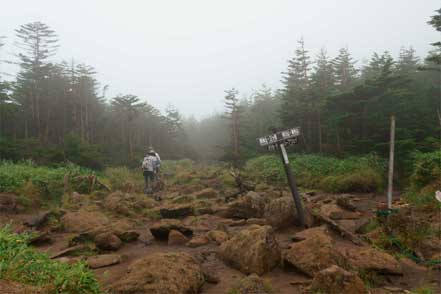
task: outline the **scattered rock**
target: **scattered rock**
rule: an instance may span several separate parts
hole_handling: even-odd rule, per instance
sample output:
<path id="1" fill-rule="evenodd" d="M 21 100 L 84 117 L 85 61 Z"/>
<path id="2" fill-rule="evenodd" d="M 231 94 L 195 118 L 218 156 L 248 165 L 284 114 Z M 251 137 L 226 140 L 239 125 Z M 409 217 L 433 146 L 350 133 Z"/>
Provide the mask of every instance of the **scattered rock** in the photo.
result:
<path id="1" fill-rule="evenodd" d="M 281 259 L 281 249 L 275 237 L 273 230 L 270 226 L 262 226 L 254 225 L 239 232 L 233 237 L 220 245 L 218 252 L 218 256 L 233 267 L 238 269 L 246 274 L 255 273 L 260 275 L 270 271 L 280 263 Z"/>
<path id="2" fill-rule="evenodd" d="M 184 245 L 189 241 L 187 237 L 186 237 L 180 232 L 176 230 L 172 230 L 169 232 L 168 239 L 168 245 L 171 246 L 175 246 Z"/>
<path id="3" fill-rule="evenodd" d="M 207 235 L 210 240 L 215 242 L 219 245 L 228 240 L 228 235 L 226 232 L 219 230 L 213 230 L 209 232 L 208 231 Z"/>
<path id="4" fill-rule="evenodd" d="M 230 203 L 226 209 L 221 211 L 221 216 L 228 218 L 237 218 L 241 219 L 256 218 L 261 218 L 264 216 L 265 206 L 265 200 L 262 196 L 255 192 L 251 191 L 244 196 L 235 201 Z"/>
<path id="5" fill-rule="evenodd" d="M 310 290 L 314 293 L 343 294 L 366 294 L 367 291 L 363 282 L 356 274 L 347 271 L 335 265 L 319 272 L 314 278 L 311 285 Z"/>
<path id="6" fill-rule="evenodd" d="M 269 294 L 273 293 L 271 286 L 268 281 L 261 278 L 256 274 L 252 274 L 242 279 L 241 279 L 237 286 L 234 286 L 229 293 L 252 294 Z"/>
<path id="7" fill-rule="evenodd" d="M 362 218 L 358 219 L 343 219 L 338 221 L 339 225 L 341 226 L 347 230 L 353 233 L 360 233 L 363 227 L 364 227 L 371 222 L 370 221 L 368 218 Z"/>
<path id="8" fill-rule="evenodd" d="M 192 257 L 185 253 L 154 253 L 134 262 L 129 268 L 127 274 L 121 277 L 121 279 L 111 286 L 112 293 L 117 294 L 149 293 L 182 294 L 198 293 L 200 288 L 203 286 L 205 280 L 203 271 L 199 263 Z"/>
<path id="9" fill-rule="evenodd" d="M 220 279 L 216 272 L 213 270 L 203 266 L 202 269 L 204 274 L 205 280 L 206 282 L 210 283 L 215 284 L 219 283 Z"/>
<path id="10" fill-rule="evenodd" d="M 359 219 L 361 216 L 361 214 L 357 212 L 342 210 L 338 205 L 332 204 L 326 204 L 321 206 L 320 211 L 321 209 L 321 214 L 329 218 L 334 220 L 349 219 Z"/>
<path id="11" fill-rule="evenodd" d="M 120 241 L 127 242 L 133 242 L 139 239 L 140 233 L 134 230 L 129 230 L 131 231 L 116 232 L 116 235 L 122 240 Z"/>
<path id="12" fill-rule="evenodd" d="M 272 226 L 275 228 L 281 228 L 293 225 L 296 223 L 297 218 L 297 214 L 295 205 L 292 197 L 285 196 L 279 198 L 273 199 L 265 206 L 265 210 L 264 217 L 267 224 Z"/>
<path id="13" fill-rule="evenodd" d="M 134 230 L 132 225 L 131 225 L 126 221 L 121 221 L 123 220 L 119 221 L 116 221 L 118 222 L 112 224 L 112 229 L 115 235 L 116 235 L 124 242 L 132 242 L 138 240 L 140 234 L 138 231 Z"/>
<path id="14" fill-rule="evenodd" d="M 338 205 L 344 209 L 346 209 L 354 212 L 357 211 L 357 207 L 354 200 L 352 199 L 354 198 L 353 196 L 348 194 L 345 194 L 338 197 L 336 202 L 337 204 Z"/>
<path id="15" fill-rule="evenodd" d="M 47 232 L 40 232 L 38 231 L 33 233 L 35 234 L 28 240 L 28 244 L 31 245 L 37 246 L 41 245 L 48 244 L 52 243 L 53 241 L 49 233 Z"/>
<path id="16" fill-rule="evenodd" d="M 205 235 L 200 235 L 192 238 L 187 244 L 188 247 L 194 248 L 206 245 L 209 243 L 209 238 L 204 234 Z"/>
<path id="17" fill-rule="evenodd" d="M 65 231 L 71 233 L 77 233 L 94 230 L 98 227 L 104 226 L 109 224 L 108 218 L 103 214 L 99 212 L 77 211 L 79 212 L 67 212 L 62 218 L 62 222 L 64 226 Z"/>
<path id="18" fill-rule="evenodd" d="M 345 263 L 345 259 L 340 253 L 335 250 L 333 241 L 330 235 L 323 228 L 317 229 L 312 229 L 306 230 L 302 237 L 306 240 L 291 244 L 289 249 L 284 254 L 284 262 L 291 265 L 311 277 L 313 277 L 320 271 L 336 264 L 340 265 Z"/>
<path id="19" fill-rule="evenodd" d="M 293 241 L 295 242 L 304 241 L 304 240 L 316 237 L 318 235 L 322 235 L 330 236 L 329 229 L 328 231 L 327 225 L 321 225 L 323 226 L 315 227 L 301 231 L 295 234 L 292 238 Z"/>
<path id="20" fill-rule="evenodd" d="M 32 217 L 23 223 L 25 225 L 29 227 L 38 229 L 44 226 L 47 222 L 52 213 L 51 211 L 47 211 L 40 213 L 37 215 Z"/>
<path id="21" fill-rule="evenodd" d="M 228 219 L 223 222 L 223 223 L 228 226 L 232 227 L 241 226 L 245 225 L 247 222 L 247 220 L 243 219 L 234 220 L 230 219 Z"/>
<path id="22" fill-rule="evenodd" d="M 82 245 L 78 245 L 70 247 L 55 253 L 49 257 L 52 259 L 72 254 L 76 252 L 87 251 L 91 250 L 91 249 L 88 245 L 80 244 Z"/>
<path id="23" fill-rule="evenodd" d="M 101 226 L 88 231 L 83 232 L 79 233 L 71 238 L 69 244 L 71 246 L 72 246 L 83 243 L 90 242 L 94 242 L 96 236 L 103 233 L 113 232 L 110 227 L 106 226 Z"/>
<path id="24" fill-rule="evenodd" d="M 108 195 L 105 200 L 104 205 L 105 208 L 114 212 L 120 214 L 127 216 L 131 214 L 130 205 L 126 199 L 125 198 L 125 194 L 122 192 L 118 191 Z"/>
<path id="25" fill-rule="evenodd" d="M 0 211 L 3 212 L 11 213 L 16 212 L 17 206 L 18 204 L 17 197 L 15 194 L 9 193 L 0 193 Z"/>
<path id="26" fill-rule="evenodd" d="M 114 234 L 110 232 L 105 232 L 107 233 L 102 233 L 97 235 L 95 238 L 95 243 L 97 247 L 98 248 L 102 250 L 116 250 L 120 249 L 122 245 L 122 241 Z"/>
<path id="27" fill-rule="evenodd" d="M 188 195 L 181 195 L 183 196 L 178 196 L 172 199 L 171 202 L 173 203 L 180 204 L 189 203 L 193 201 L 194 201 L 194 196 Z"/>
<path id="28" fill-rule="evenodd" d="M 190 215 L 193 215 L 193 207 L 190 205 L 180 205 L 178 206 L 173 206 L 162 208 L 160 210 L 160 214 L 162 218 L 174 219 L 175 218 L 183 218 Z"/>
<path id="29" fill-rule="evenodd" d="M 219 197 L 219 193 L 215 190 L 212 188 L 207 188 L 200 191 L 194 193 L 193 195 L 198 199 L 211 199 Z"/>
<path id="30" fill-rule="evenodd" d="M 267 224 L 265 219 L 259 218 L 249 218 L 251 219 L 247 219 L 246 222 L 247 225 L 265 225 Z"/>
<path id="31" fill-rule="evenodd" d="M 94 256 L 87 258 L 87 263 L 88 265 L 91 269 L 95 269 L 109 266 L 121 263 L 122 259 L 120 255 L 112 254 L 104 254 L 102 255 Z"/>
<path id="32" fill-rule="evenodd" d="M 146 229 L 141 230 L 139 231 L 140 235 L 138 238 L 138 240 L 146 245 L 150 245 L 154 240 L 154 236 L 152 235 L 150 230 L 146 228 Z"/>
<path id="33" fill-rule="evenodd" d="M 387 253 L 383 252 L 371 247 L 360 247 L 352 246 L 354 247 L 343 248 L 339 251 L 346 257 L 349 263 L 355 268 L 359 270 L 372 271 L 384 274 L 394 274 L 401 275 L 402 271 L 401 267 L 399 263 L 394 257 Z"/>
<path id="34" fill-rule="evenodd" d="M 193 233 L 193 231 L 189 228 L 183 225 L 182 222 L 176 219 L 163 219 L 158 222 L 154 224 L 150 227 L 150 230 L 153 236 L 157 239 L 163 240 L 167 240 L 168 238 L 169 232 L 172 230 L 176 230 L 180 232 L 187 237 L 191 237 Z"/>

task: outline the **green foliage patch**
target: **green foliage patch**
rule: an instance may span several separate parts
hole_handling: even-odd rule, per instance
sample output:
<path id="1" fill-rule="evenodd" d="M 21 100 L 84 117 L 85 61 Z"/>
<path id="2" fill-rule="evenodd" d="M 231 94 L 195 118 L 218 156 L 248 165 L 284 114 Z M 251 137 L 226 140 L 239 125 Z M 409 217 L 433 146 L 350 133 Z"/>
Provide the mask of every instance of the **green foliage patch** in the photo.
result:
<path id="1" fill-rule="evenodd" d="M 60 294 L 96 294 L 100 293 L 100 288 L 98 283 L 92 272 L 81 262 L 70 265 L 51 260 L 46 254 L 38 252 L 28 247 L 27 242 L 30 235 L 20 235 L 12 233 L 6 226 L 5 228 L 0 229 L 0 279 L 10 280 L 20 282 L 28 285 L 39 286 L 48 289 L 49 293 Z"/>
<path id="2" fill-rule="evenodd" d="M 298 184 L 303 187 L 308 188 L 319 189 L 330 192 L 365 192 L 378 191 L 384 187 L 384 182 L 385 162 L 374 155 L 370 155 L 359 157 L 349 157 L 345 159 L 340 159 L 333 157 L 328 157 L 317 155 L 292 155 L 289 157 L 291 166 L 296 176 Z M 272 184 L 286 184 L 286 178 L 281 161 L 278 156 L 272 155 L 266 155 L 251 160 L 247 162 L 245 169 L 247 176 L 257 181 Z"/>
<path id="3" fill-rule="evenodd" d="M 59 201 L 64 193 L 64 176 L 68 174 L 71 178 L 82 175 L 88 175 L 93 174 L 91 170 L 71 164 L 61 167 L 54 168 L 39 166 L 30 161 L 18 163 L 14 163 L 7 161 L 2 161 L 0 164 L 0 192 L 11 192 L 27 196 L 31 193 L 35 193 L 37 197 L 43 197 L 47 200 L 52 200 Z"/>
<path id="4" fill-rule="evenodd" d="M 406 200 L 410 203 L 417 206 L 434 206 L 435 210 L 441 208 L 441 204 L 434 198 L 435 191 L 441 189 L 441 150 L 425 153 L 420 153 L 416 154 L 413 172 L 410 177 L 410 186 L 405 196 Z"/>

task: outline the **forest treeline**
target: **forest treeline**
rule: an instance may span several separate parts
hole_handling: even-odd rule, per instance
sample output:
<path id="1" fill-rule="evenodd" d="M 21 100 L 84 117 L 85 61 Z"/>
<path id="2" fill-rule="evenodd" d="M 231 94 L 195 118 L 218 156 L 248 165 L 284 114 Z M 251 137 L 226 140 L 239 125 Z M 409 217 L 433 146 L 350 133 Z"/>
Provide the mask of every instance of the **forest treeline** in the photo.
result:
<path id="1" fill-rule="evenodd" d="M 106 96 L 107 87 L 97 81 L 95 68 L 74 60 L 57 62 L 58 36 L 47 24 L 35 22 L 20 26 L 15 32 L 16 56 L 7 56 L 1 49 L 2 45 L 11 40 L 0 39 L 0 59 L 18 66 L 18 73 L 13 77 L 0 71 L 0 158 L 13 160 L 30 159 L 43 163 L 55 163 L 69 161 L 94 168 L 100 168 L 105 165 L 136 165 L 149 146 L 153 146 L 163 157 L 172 159 L 183 158 L 214 160 L 244 160 L 257 155 L 256 138 L 269 133 L 271 128 L 302 127 L 300 142 L 295 148 L 299 152 L 338 155 L 376 153 L 384 156 L 388 148 L 390 115 L 395 115 L 397 119 L 396 151 L 399 161 L 404 162 L 416 151 L 426 152 L 440 148 L 439 135 L 441 127 L 440 101 L 441 81 L 440 67 L 441 43 L 437 41 L 428 56 L 418 56 L 413 48 L 402 48 L 395 59 L 389 52 L 373 53 L 368 62 L 362 65 L 352 57 L 348 48 L 342 48 L 336 56 L 329 56 L 324 48 L 315 56 L 309 52 L 304 41 L 300 40 L 292 58 L 288 60 L 287 70 L 280 74 L 283 86 L 280 90 L 263 87 L 244 97 L 233 88 L 225 92 L 225 113 L 217 113 L 199 120 L 192 117 L 183 117 L 175 107 L 169 106 L 163 113 L 148 103 L 146 97 L 138 97 L 129 93 L 110 98 Z M 441 31 L 441 9 L 428 21 L 437 31 Z"/>

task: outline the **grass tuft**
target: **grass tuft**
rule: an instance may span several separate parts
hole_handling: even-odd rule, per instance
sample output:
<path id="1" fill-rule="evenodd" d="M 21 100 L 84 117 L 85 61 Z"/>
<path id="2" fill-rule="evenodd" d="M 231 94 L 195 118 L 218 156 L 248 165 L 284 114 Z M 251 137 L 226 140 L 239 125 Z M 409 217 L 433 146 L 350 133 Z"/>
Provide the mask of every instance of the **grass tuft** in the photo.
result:
<path id="1" fill-rule="evenodd" d="M 0 230 L 0 279 L 16 281 L 24 284 L 43 287 L 50 293 L 81 294 L 96 294 L 100 293 L 100 288 L 98 283 L 93 274 L 84 263 L 80 262 L 71 265 L 51 260 L 46 254 L 38 252 L 28 246 L 27 242 L 31 235 L 20 235 L 10 232 L 9 228 L 5 227 Z"/>

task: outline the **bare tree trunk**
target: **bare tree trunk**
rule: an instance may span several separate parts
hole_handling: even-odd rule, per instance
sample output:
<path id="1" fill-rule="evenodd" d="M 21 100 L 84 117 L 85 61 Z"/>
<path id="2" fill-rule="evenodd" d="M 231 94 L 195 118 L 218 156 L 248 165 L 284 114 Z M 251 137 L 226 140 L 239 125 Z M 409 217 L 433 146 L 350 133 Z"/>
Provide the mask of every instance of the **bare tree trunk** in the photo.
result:
<path id="1" fill-rule="evenodd" d="M 441 128 L 441 114 L 439 109 L 437 109 L 437 114 L 440 126 Z"/>
<path id="2" fill-rule="evenodd" d="M 318 113 L 318 132 L 319 148 L 319 153 L 322 153 L 322 133 L 321 118 L 321 114 L 320 110 L 316 113 Z"/>
<path id="3" fill-rule="evenodd" d="M 338 153 L 341 153 L 342 151 L 340 136 L 339 130 L 337 126 L 336 129 L 336 133 L 337 147 Z"/>
<path id="4" fill-rule="evenodd" d="M 388 186 L 387 199 L 388 209 L 392 208 L 393 179 L 394 169 L 394 155 L 395 135 L 395 115 L 391 115 L 390 136 L 390 146 L 389 163 L 388 182 Z"/>

